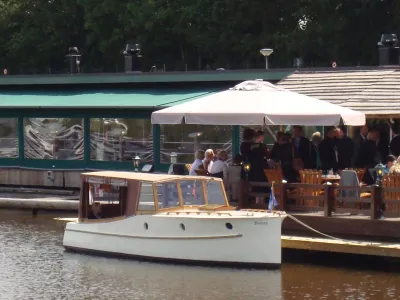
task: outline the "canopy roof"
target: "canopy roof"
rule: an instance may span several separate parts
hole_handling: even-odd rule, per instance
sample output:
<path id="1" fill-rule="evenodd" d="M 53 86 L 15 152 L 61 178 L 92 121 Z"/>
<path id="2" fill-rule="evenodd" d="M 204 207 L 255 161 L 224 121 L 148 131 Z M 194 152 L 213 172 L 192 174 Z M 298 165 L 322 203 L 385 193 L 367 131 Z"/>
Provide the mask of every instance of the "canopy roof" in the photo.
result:
<path id="1" fill-rule="evenodd" d="M 97 171 L 95 172 L 90 172 L 82 173 L 83 176 L 90 177 L 107 178 L 125 180 L 134 180 L 152 182 L 158 182 L 174 180 L 210 180 L 223 181 L 219 178 L 210 177 L 202 176 L 190 176 L 159 174 L 146 173 L 136 172 L 109 171 Z"/>
<path id="2" fill-rule="evenodd" d="M 299 94 L 276 86 L 270 83 L 259 80 L 246 81 L 226 91 L 206 96 L 152 113 L 152 124 L 179 124 L 183 122 L 189 124 L 220 125 L 319 125 L 332 126 L 339 125 L 342 121 L 344 125 L 360 126 L 365 124 L 365 114 L 304 95 Z"/>
<path id="3" fill-rule="evenodd" d="M 110 90 L 88 91 L 16 91 L 0 91 L 0 108 L 72 108 L 76 109 L 91 108 L 154 108 L 167 107 L 183 103 L 200 96 L 206 95 L 214 91 L 211 89 L 137 89 L 133 90 Z"/>

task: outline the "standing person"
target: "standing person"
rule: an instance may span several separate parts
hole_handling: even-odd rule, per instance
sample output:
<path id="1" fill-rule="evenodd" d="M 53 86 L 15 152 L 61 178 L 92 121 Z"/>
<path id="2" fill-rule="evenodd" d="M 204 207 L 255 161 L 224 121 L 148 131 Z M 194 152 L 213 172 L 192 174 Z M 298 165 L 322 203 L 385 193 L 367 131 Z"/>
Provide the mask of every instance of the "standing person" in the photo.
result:
<path id="1" fill-rule="evenodd" d="M 246 128 L 243 132 L 242 140 L 243 140 L 240 146 L 240 151 L 243 161 L 246 161 L 251 149 L 251 145 L 253 144 L 255 140 L 255 136 L 256 132 L 252 129 L 250 128 Z"/>
<path id="2" fill-rule="evenodd" d="M 339 159 L 338 149 L 335 138 L 335 128 L 331 127 L 332 128 L 329 128 L 323 140 L 320 144 L 319 147 L 320 157 L 322 165 L 322 169 L 328 171 L 332 169 L 333 171 L 337 171 L 339 166 Z"/>
<path id="3" fill-rule="evenodd" d="M 252 128 L 247 128 L 243 131 L 242 142 L 240 146 L 240 152 L 242 160 L 242 162 L 248 162 L 251 150 L 251 147 L 254 142 L 255 138 L 255 132 Z M 244 208 L 248 207 L 247 199 L 245 197 L 245 187 L 247 183 L 245 182 L 246 178 L 246 174 L 243 169 L 243 167 L 242 166 L 241 173 L 241 190 L 239 202 L 239 206 L 240 208 Z"/>
<path id="4" fill-rule="evenodd" d="M 319 146 L 322 141 L 322 137 L 321 133 L 317 131 L 317 132 L 314 133 L 311 138 L 311 143 L 312 149 L 311 154 L 310 167 L 313 169 L 321 169 L 322 167 L 321 159 L 320 157 Z"/>
<path id="5" fill-rule="evenodd" d="M 366 148 L 367 137 L 369 130 L 368 126 L 366 125 L 361 127 L 360 126 L 360 131 L 358 135 L 354 138 L 354 144 L 353 151 L 352 166 L 358 168 L 363 168 L 366 162 L 365 154 Z"/>
<path id="6" fill-rule="evenodd" d="M 308 163 L 309 165 L 311 154 L 311 144 L 309 140 L 303 136 L 302 128 L 303 127 L 295 125 L 297 126 L 293 126 L 293 135 L 292 140 L 293 152 L 293 156 L 294 162 L 298 159 L 298 166 L 294 166 L 295 169 L 308 168 L 309 168 Z M 299 170 L 294 170 L 297 171 Z"/>
<path id="7" fill-rule="evenodd" d="M 338 167 L 341 171 L 347 168 L 350 168 L 352 164 L 353 155 L 354 151 L 354 144 L 353 140 L 349 137 L 347 135 L 343 129 L 339 127 L 335 129 L 335 136 L 337 144 L 338 150 Z"/>
<path id="8" fill-rule="evenodd" d="M 390 143 L 390 148 L 391 154 L 392 154 L 397 157 L 400 156 L 400 133 L 399 135 L 396 131 L 396 135 L 395 135 Z"/>
<path id="9" fill-rule="evenodd" d="M 278 162 L 280 161 L 279 154 L 280 156 L 280 147 L 283 142 L 283 137 L 284 139 L 285 133 L 282 131 L 280 131 L 276 133 L 276 141 L 273 146 L 270 152 L 270 158 L 275 161 Z"/>
<path id="10" fill-rule="evenodd" d="M 379 140 L 378 133 L 380 133 L 376 130 L 372 130 L 368 133 L 365 151 L 365 159 L 366 157 L 364 168 L 374 168 L 374 166 L 380 163 L 381 163 L 382 159 L 378 150 L 377 146 L 378 138 Z"/>
<path id="11" fill-rule="evenodd" d="M 263 149 L 261 150 L 265 152 L 265 156 L 267 159 L 271 156 L 270 155 L 268 148 L 264 142 L 264 131 L 262 130 L 257 130 L 255 134 L 255 143 L 259 144 L 261 148 Z"/>

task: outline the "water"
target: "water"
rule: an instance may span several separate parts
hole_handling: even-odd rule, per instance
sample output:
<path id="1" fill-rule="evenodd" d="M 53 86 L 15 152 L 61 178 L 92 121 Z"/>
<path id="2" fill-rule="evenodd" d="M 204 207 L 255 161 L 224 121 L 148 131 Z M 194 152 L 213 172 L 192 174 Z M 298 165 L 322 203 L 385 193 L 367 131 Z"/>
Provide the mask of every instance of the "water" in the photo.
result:
<path id="1" fill-rule="evenodd" d="M 354 268 L 337 268 L 336 263 L 331 263 L 332 267 L 317 265 L 303 264 L 296 262 L 284 263 L 280 271 L 247 270 L 185 266 L 180 266 L 97 257 L 64 252 L 62 245 L 63 224 L 53 221 L 52 216 L 40 216 L 34 220 L 28 213 L 0 211 L 0 299 L 155 299 L 159 300 L 190 299 L 234 300 L 239 299 L 359 299 L 400 299 L 400 273 L 393 273 Z M 307 261 L 314 255 L 308 254 Z M 369 259 L 365 258 L 367 268 Z"/>

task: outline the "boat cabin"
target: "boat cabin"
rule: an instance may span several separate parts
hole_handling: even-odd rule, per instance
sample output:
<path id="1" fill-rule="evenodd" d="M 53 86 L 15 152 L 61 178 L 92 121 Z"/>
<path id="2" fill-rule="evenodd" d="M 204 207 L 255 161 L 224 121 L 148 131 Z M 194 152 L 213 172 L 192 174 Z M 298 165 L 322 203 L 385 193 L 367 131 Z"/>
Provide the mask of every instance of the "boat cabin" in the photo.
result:
<path id="1" fill-rule="evenodd" d="M 230 209 L 227 199 L 222 179 L 218 178 L 198 176 L 184 176 L 161 174 L 154 174 L 134 172 L 101 171 L 97 172 L 90 172 L 81 174 L 82 183 L 79 210 L 79 222 L 95 221 L 95 219 L 118 219 L 136 215 L 147 214 L 154 214 L 158 212 L 188 209 L 211 210 Z"/>

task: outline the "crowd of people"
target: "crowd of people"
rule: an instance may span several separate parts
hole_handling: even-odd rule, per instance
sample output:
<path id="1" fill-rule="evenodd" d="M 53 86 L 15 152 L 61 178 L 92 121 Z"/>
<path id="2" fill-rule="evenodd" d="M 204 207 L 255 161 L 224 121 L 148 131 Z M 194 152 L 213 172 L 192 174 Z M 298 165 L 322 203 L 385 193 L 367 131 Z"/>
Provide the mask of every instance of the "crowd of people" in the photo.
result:
<path id="1" fill-rule="evenodd" d="M 326 173 L 330 172 L 337 173 L 341 170 L 349 168 L 364 168 L 368 169 L 376 167 L 379 164 L 385 164 L 385 169 L 388 174 L 391 167 L 393 172 L 400 171 L 400 159 L 397 163 L 397 158 L 400 154 L 400 135 L 394 137 L 390 144 L 383 143 L 380 139 L 380 132 L 375 129 L 369 129 L 367 125 L 361 127 L 357 136 L 353 139 L 347 135 L 344 127 L 332 127 L 328 128 L 323 138 L 321 132 L 315 132 L 310 139 L 304 137 L 302 126 L 294 126 L 292 132 L 278 132 L 276 135 L 276 141 L 270 151 L 263 142 L 263 131 L 255 131 L 249 128 L 244 130 L 243 137 L 243 141 L 241 145 L 241 156 L 243 161 L 248 161 L 252 166 L 248 176 L 249 181 L 262 181 L 266 180 L 263 170 L 272 167 L 279 162 L 285 178 L 288 182 L 298 182 L 299 170 L 304 169 L 318 169 Z M 373 180 L 367 176 L 366 182 Z"/>
<path id="2" fill-rule="evenodd" d="M 299 171 L 303 169 L 320 169 L 326 174 L 331 172 L 336 173 L 348 168 L 374 168 L 379 164 L 385 164 L 385 173 L 400 173 L 400 157 L 397 161 L 400 154 L 400 135 L 395 136 L 390 144 L 381 142 L 379 130 L 371 129 L 366 126 L 359 127 L 359 134 L 351 139 L 346 133 L 345 127 L 333 127 L 327 128 L 324 138 L 320 132 L 315 132 L 310 139 L 304 137 L 302 126 L 293 126 L 292 132 L 277 132 L 276 141 L 270 150 L 264 142 L 264 133 L 261 129 L 257 131 L 249 128 L 244 130 L 240 147 L 240 154 L 234 158 L 234 165 L 245 161 L 251 168 L 246 172 L 242 170 L 242 177 L 254 182 L 262 182 L 267 180 L 264 169 L 273 168 L 279 163 L 286 181 L 291 182 L 299 182 Z M 207 170 L 208 175 L 223 178 L 227 187 L 228 166 L 227 162 L 228 156 L 226 151 L 219 150 L 215 153 L 211 148 L 205 151 L 199 149 L 195 155 L 195 160 L 190 171 L 190 175 L 197 175 L 196 170 L 201 169 Z M 368 171 L 366 173 L 365 183 L 372 183 L 373 179 L 368 177 Z"/>

